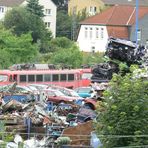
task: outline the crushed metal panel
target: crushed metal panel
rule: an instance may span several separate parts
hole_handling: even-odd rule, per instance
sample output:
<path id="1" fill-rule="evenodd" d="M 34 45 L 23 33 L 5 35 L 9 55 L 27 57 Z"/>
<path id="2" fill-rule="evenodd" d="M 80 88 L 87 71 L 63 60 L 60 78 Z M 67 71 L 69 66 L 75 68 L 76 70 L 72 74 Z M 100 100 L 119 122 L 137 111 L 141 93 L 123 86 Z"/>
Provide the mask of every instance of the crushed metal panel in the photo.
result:
<path id="1" fill-rule="evenodd" d="M 71 141 L 72 139 L 71 145 L 90 145 L 90 141 L 91 135 L 90 137 L 92 130 L 93 132 L 93 123 L 92 121 L 88 121 L 88 122 L 81 124 L 78 125 L 74 127 L 69 127 L 65 129 L 64 130 L 62 134 L 63 137 L 68 136 L 66 137 L 70 137 Z"/>

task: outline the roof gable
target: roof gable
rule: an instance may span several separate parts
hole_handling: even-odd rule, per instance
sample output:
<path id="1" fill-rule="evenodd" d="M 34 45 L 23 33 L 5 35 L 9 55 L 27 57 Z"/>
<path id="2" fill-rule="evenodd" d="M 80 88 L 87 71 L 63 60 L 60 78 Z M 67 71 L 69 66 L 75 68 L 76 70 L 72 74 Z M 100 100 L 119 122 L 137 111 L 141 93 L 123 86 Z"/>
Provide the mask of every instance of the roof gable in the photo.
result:
<path id="1" fill-rule="evenodd" d="M 136 0 L 101 0 L 105 3 L 103 4 L 110 5 L 117 5 L 115 4 L 124 5 L 131 5 L 135 6 L 136 4 Z M 142 6 L 148 6 L 148 0 L 139 0 L 139 5 Z"/>
<path id="2" fill-rule="evenodd" d="M 0 6 L 13 7 L 21 5 L 25 0 L 0 0 Z"/>
<path id="3" fill-rule="evenodd" d="M 136 8 L 133 6 L 117 5 L 116 5 L 114 6 L 113 6 L 106 10 L 101 13 L 87 19 L 81 22 L 80 24 L 90 24 L 107 25 L 111 25 L 126 26 L 131 25 L 135 23 L 135 16 L 136 10 L 135 12 Z M 148 14 L 148 7 L 139 7 L 139 19 L 143 17 L 147 14 Z"/>

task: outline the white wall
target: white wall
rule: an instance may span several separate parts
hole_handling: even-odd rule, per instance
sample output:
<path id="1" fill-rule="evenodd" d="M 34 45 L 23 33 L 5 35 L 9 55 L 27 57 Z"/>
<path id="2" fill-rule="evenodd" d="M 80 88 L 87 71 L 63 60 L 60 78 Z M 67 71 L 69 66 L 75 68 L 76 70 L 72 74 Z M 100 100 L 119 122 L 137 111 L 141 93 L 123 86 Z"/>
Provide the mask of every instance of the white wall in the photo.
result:
<path id="1" fill-rule="evenodd" d="M 0 20 L 3 20 L 6 13 L 9 9 L 12 9 L 4 6 L 0 6 Z M 3 13 L 2 11 L 3 8 Z"/>
<path id="2" fill-rule="evenodd" d="M 81 51 L 88 52 L 93 52 L 91 51 L 100 52 L 104 52 L 106 49 L 106 47 L 108 39 L 108 35 L 106 26 L 92 25 L 81 25 L 81 26 L 78 36 L 77 42 L 79 47 Z M 87 28 L 87 32 L 86 30 Z"/>
<path id="3" fill-rule="evenodd" d="M 56 35 L 56 20 L 57 8 L 55 4 L 50 0 L 39 0 L 39 4 L 44 6 L 44 10 L 45 16 L 43 20 L 45 22 L 50 22 L 50 27 L 49 28 L 52 32 L 54 39 Z M 46 9 L 50 9 L 51 11 L 51 12 L 48 16 L 46 13 Z"/>
<path id="4" fill-rule="evenodd" d="M 51 30 L 52 34 L 55 39 L 56 35 L 56 19 L 57 9 L 56 5 L 51 1 L 53 0 L 39 0 L 39 4 L 43 6 L 44 6 L 44 12 L 45 15 L 43 19 L 44 23 L 47 22 L 45 23 L 49 22 L 50 23 L 50 27 L 46 27 L 50 30 Z M 46 9 L 50 9 L 51 11 L 50 15 L 45 14 L 46 13 Z M 23 4 L 24 5 L 28 4 L 27 3 L 26 0 Z"/>
<path id="5" fill-rule="evenodd" d="M 44 22 L 49 22 L 50 24 L 49 28 L 48 26 L 47 28 L 51 31 L 54 38 L 56 37 L 56 18 L 57 8 L 55 4 L 50 0 L 39 0 L 39 4 L 43 6 L 44 6 L 44 14 L 46 11 L 46 9 L 51 9 L 51 13 L 50 15 L 46 15 L 45 13 L 45 17 L 43 19 Z M 7 11 L 11 9 L 12 8 L 5 7 L 5 6 L 0 6 L 0 9 L 1 11 L 1 7 L 5 8 L 4 9 L 4 12 L 2 12 L 0 11 L 0 20 L 3 20 L 5 15 Z M 25 1 L 20 5 L 25 5 L 28 3 Z"/>

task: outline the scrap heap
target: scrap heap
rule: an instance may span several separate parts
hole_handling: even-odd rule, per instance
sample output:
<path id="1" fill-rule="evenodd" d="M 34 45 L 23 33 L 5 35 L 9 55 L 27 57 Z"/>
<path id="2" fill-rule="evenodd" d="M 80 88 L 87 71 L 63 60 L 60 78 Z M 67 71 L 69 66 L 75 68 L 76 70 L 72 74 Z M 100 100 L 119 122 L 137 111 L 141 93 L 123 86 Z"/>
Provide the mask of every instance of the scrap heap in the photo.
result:
<path id="1" fill-rule="evenodd" d="M 128 69 L 132 64 L 137 64 L 141 67 L 143 67 L 147 68 L 148 66 L 148 50 L 145 46 L 139 45 L 138 46 L 134 43 L 131 41 L 124 40 L 120 39 L 110 38 L 107 45 L 107 49 L 105 55 L 109 60 L 107 63 L 102 63 L 95 66 L 92 70 L 93 75 L 92 78 L 92 82 L 97 82 L 108 81 L 112 78 L 112 74 L 114 73 L 118 73 L 119 71 L 119 66 L 121 62 L 127 65 Z"/>

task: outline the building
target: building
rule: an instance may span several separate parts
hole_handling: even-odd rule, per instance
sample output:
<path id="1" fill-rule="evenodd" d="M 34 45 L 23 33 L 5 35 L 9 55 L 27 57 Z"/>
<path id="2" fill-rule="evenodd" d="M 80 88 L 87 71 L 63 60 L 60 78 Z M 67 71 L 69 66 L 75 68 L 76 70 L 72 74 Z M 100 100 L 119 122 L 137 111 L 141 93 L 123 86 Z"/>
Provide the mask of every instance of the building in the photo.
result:
<path id="1" fill-rule="evenodd" d="M 135 6 L 136 4 L 136 0 L 101 0 L 103 1 L 105 5 L 113 6 L 114 5 L 118 5 L 116 4 L 121 5 L 128 5 L 129 6 L 130 5 Z M 148 0 L 138 0 L 139 6 L 148 6 Z"/>
<path id="2" fill-rule="evenodd" d="M 46 26 L 49 30 L 51 30 L 53 37 L 57 36 L 56 35 L 56 15 L 57 9 L 56 5 L 51 1 L 53 0 L 39 0 L 39 4 L 43 6 L 44 6 L 44 12 L 45 16 L 44 16 L 43 20 Z M 3 20 L 6 13 L 6 12 L 14 7 L 22 6 L 27 4 L 27 1 L 25 0 L 0 0 L 0 20 Z"/>
<path id="3" fill-rule="evenodd" d="M 80 28 L 77 40 L 77 42 L 81 50 L 81 51 L 90 52 L 104 52 L 106 49 L 107 42 L 109 37 L 112 37 L 124 39 L 135 41 L 135 34 L 136 8 L 135 6 L 120 5 L 116 5 L 109 8 L 103 12 L 97 15 L 88 18 L 80 23 Z M 148 30 L 147 26 L 148 22 L 148 7 L 141 7 L 143 6 L 139 7 L 139 17 L 138 39 L 140 43 L 145 44 L 148 39 Z"/>
<path id="4" fill-rule="evenodd" d="M 77 14 L 81 14 L 81 12 L 85 10 L 86 11 L 86 15 L 87 14 L 90 16 L 94 15 L 100 12 L 104 7 L 104 3 L 100 0 L 69 0 L 68 3 L 68 13 L 69 15 L 73 15 L 73 13 Z"/>

